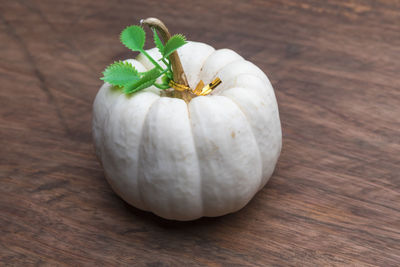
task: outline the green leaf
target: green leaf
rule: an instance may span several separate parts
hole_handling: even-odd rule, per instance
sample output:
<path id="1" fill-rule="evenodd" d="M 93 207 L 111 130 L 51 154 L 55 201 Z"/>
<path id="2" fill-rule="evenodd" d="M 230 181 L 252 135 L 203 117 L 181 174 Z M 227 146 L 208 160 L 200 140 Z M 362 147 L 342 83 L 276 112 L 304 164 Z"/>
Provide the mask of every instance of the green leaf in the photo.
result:
<path id="1" fill-rule="evenodd" d="M 154 84 L 157 78 L 161 75 L 161 71 L 158 68 L 154 68 L 149 71 L 140 74 L 142 74 L 141 79 L 125 86 L 124 89 L 124 93 L 129 94 L 136 92 L 145 88 L 149 87 Z"/>
<path id="2" fill-rule="evenodd" d="M 117 61 L 119 62 L 114 62 L 114 63 L 107 67 L 103 73 L 104 77 L 100 78 L 102 80 L 116 86 L 124 86 L 128 84 L 130 84 L 136 81 L 140 78 L 138 72 L 133 65 L 132 66 L 129 62 Z"/>
<path id="3" fill-rule="evenodd" d="M 180 34 L 176 34 L 169 39 L 165 45 L 163 53 L 163 57 L 165 58 L 167 57 L 176 50 L 180 47 L 187 43 L 185 38 L 184 36 Z"/>
<path id="4" fill-rule="evenodd" d="M 130 26 L 129 26 L 122 31 L 120 37 L 121 42 L 128 48 L 132 50 L 133 51 L 142 51 L 144 46 L 145 40 L 145 32 L 142 27 L 134 25 Z"/>
<path id="5" fill-rule="evenodd" d="M 146 82 L 144 82 L 138 85 L 134 84 L 129 85 L 125 87 L 124 86 L 123 92 L 126 94 L 131 94 L 133 93 L 149 87 L 153 85 L 155 83 L 156 79 L 152 80 L 150 80 Z"/>
<path id="6" fill-rule="evenodd" d="M 156 29 L 153 29 L 153 32 L 154 42 L 160 53 L 163 55 L 164 51 L 164 46 L 157 33 Z"/>
<path id="7" fill-rule="evenodd" d="M 161 71 L 159 69 L 155 68 L 152 69 L 146 72 L 141 73 L 142 77 L 141 75 L 141 80 L 149 80 L 156 79 L 161 75 Z"/>

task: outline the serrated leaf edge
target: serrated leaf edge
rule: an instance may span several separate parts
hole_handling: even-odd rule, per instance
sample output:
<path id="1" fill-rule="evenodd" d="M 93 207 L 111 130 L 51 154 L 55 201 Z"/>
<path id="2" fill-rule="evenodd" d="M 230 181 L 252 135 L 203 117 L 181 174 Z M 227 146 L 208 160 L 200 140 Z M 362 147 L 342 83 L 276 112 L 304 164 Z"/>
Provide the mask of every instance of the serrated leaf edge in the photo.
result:
<path id="1" fill-rule="evenodd" d="M 135 25 L 132 25 L 128 26 L 121 32 L 120 37 L 120 42 L 126 47 L 131 50 L 135 52 L 139 52 L 144 49 L 143 48 L 145 44 L 146 38 L 146 33 L 142 26 Z M 143 35 L 144 33 L 143 43 L 142 47 L 138 49 L 134 49 L 125 44 L 124 40 L 123 39 L 123 34 L 129 27 L 134 27 L 142 30 Z"/>
<path id="2" fill-rule="evenodd" d="M 163 59 L 164 58 L 166 58 L 175 51 L 182 46 L 187 43 L 187 41 L 184 35 L 180 34 L 175 34 L 168 40 L 164 47 Z M 171 49 L 170 50 L 170 51 L 167 50 L 168 46 L 170 46 L 172 42 L 176 41 L 174 40 L 179 40 L 183 41 L 180 45 Z"/>
<path id="3" fill-rule="evenodd" d="M 138 71 L 130 62 L 126 61 L 123 61 L 119 60 L 121 61 L 116 61 L 107 67 L 106 68 L 102 73 L 103 75 L 104 76 L 99 79 L 111 84 L 115 86 L 123 86 L 127 84 L 128 83 L 118 83 L 107 81 L 107 72 L 122 68 L 123 67 L 129 67 L 132 72 L 132 78 L 137 77 L 138 77 L 140 73 Z"/>

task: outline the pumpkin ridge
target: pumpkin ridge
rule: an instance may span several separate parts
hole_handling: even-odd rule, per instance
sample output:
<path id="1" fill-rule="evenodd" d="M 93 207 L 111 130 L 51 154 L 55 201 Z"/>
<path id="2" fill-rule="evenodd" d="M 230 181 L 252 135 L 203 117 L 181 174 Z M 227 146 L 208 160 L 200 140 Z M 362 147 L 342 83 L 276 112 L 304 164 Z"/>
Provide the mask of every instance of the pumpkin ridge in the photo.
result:
<path id="1" fill-rule="evenodd" d="M 199 75 L 199 79 L 203 80 L 204 82 L 208 82 L 208 80 L 212 81 L 216 78 L 218 73 L 221 69 L 235 61 L 241 60 L 245 59 L 232 50 L 225 48 L 221 49 L 218 49 L 212 52 L 207 58 L 204 62 L 200 70 Z M 206 76 L 207 70 L 209 66 L 207 65 L 215 66 L 215 64 L 219 64 L 220 61 L 214 62 L 209 63 L 209 59 L 212 61 L 216 61 L 215 58 L 220 57 L 221 53 L 231 53 L 231 56 L 238 57 L 235 59 L 229 59 L 229 60 L 226 64 L 222 65 L 217 69 L 212 71 L 212 75 L 213 76 L 209 77 Z M 230 82 L 228 81 L 223 81 L 222 80 L 223 84 Z M 223 59 L 226 55 L 222 54 Z"/>
<path id="2" fill-rule="evenodd" d="M 213 76 L 213 78 L 219 76 L 220 72 L 226 68 L 234 64 L 237 64 L 237 62 L 246 61 L 248 61 L 243 58 L 231 62 L 219 69 L 217 73 Z M 234 87 L 229 87 L 225 88 L 225 86 L 221 86 L 215 90 L 214 89 L 214 93 L 219 94 L 220 94 L 224 91 L 228 89 L 232 88 Z M 228 80 L 225 84 L 231 84 Z M 234 79 L 237 79 L 235 78 L 239 75 L 235 75 Z"/>
<path id="3" fill-rule="evenodd" d="M 198 84 L 200 81 L 201 80 L 200 77 L 201 74 L 204 66 L 210 56 L 214 54 L 217 50 L 213 47 L 211 48 L 214 48 L 214 51 L 207 56 L 203 61 L 199 70 L 197 74 L 197 80 L 196 84 Z M 212 81 L 202 81 L 206 84 Z"/>
<path id="4" fill-rule="evenodd" d="M 245 111 L 242 108 L 239 103 L 227 95 L 223 95 L 223 97 L 225 97 L 231 101 L 240 111 L 246 119 L 246 122 L 250 130 L 250 132 L 254 140 L 257 145 L 256 147 L 259 155 L 259 164 L 261 169 L 259 181 L 259 185 L 257 188 L 256 192 L 258 191 L 260 187 L 263 182 L 263 172 L 262 174 L 263 168 L 263 162 L 262 157 L 263 159 L 261 152 L 259 148 L 259 143 L 256 137 L 255 138 L 254 130 L 252 126 L 249 122 L 249 119 L 252 119 L 247 116 Z M 231 88 L 230 88 L 228 89 L 233 89 Z"/>
<path id="5" fill-rule="evenodd" d="M 204 210 L 203 191 L 203 181 L 202 172 L 200 164 L 201 164 L 199 160 L 198 153 L 196 145 L 196 141 L 194 136 L 193 125 L 193 121 L 191 118 L 191 107 L 190 103 L 191 102 L 187 103 L 187 107 L 188 115 L 190 123 L 190 133 L 192 137 L 195 154 L 198 164 L 198 169 L 200 181 L 200 187 L 201 205 L 201 214 L 205 214 Z"/>
<path id="6" fill-rule="evenodd" d="M 142 183 L 140 173 L 141 164 L 140 163 L 140 159 L 142 159 L 142 152 L 143 136 L 144 126 L 148 118 L 149 111 L 156 102 L 160 101 L 161 97 L 151 103 L 148 108 L 144 119 L 143 120 L 142 130 L 140 136 L 139 140 L 138 163 L 138 167 L 136 173 L 136 179 L 138 179 L 137 184 L 138 186 L 139 198 L 141 201 L 145 210 L 150 210 L 149 207 L 149 206 L 142 193 Z"/>
<path id="7" fill-rule="evenodd" d="M 225 77 L 227 72 L 232 76 L 237 77 L 242 74 L 248 74 L 256 76 L 264 82 L 270 84 L 270 82 L 268 78 L 265 74 L 258 66 L 251 62 L 247 60 L 237 60 L 223 67 L 217 74 L 217 76 L 221 78 L 221 80 L 225 79 L 225 81 L 227 77 Z M 214 92 L 219 93 L 227 89 L 224 85 L 218 87 Z"/>

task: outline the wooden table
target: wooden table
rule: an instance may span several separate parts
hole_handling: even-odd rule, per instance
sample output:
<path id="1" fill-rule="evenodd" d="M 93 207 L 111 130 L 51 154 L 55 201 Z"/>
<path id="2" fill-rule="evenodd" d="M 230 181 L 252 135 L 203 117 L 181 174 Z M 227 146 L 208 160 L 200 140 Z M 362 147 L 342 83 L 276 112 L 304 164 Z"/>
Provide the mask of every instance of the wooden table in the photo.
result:
<path id="1" fill-rule="evenodd" d="M 31 265 L 144 266 L 329 266 L 395 266 L 400 264 L 400 1 L 244 1 L 166 1 L 2 0 L 0 6 L 0 253 L 0 265 L 27 266 Z M 125 27 L 149 16 L 160 17 L 174 33 L 184 33 L 189 39 L 205 42 L 217 48 L 231 48 L 256 64 L 269 75 L 277 95 L 283 129 L 283 149 L 276 171 L 267 186 L 240 212 L 218 218 L 207 218 L 185 223 L 168 221 L 129 206 L 112 192 L 95 157 L 91 135 L 92 102 L 101 84 L 101 71 L 112 61 L 136 56 L 119 43 L 118 34 Z"/>

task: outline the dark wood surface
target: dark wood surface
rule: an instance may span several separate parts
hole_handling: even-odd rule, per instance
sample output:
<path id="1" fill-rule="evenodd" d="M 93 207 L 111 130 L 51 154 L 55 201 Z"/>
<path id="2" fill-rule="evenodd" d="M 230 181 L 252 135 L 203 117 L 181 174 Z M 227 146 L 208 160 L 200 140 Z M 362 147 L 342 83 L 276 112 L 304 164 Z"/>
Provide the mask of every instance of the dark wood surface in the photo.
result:
<path id="1" fill-rule="evenodd" d="M 375 1 L 200 1 L 195 2 L 172 0 L 162 1 L 50 0 L 0 0 L 0 265 L 28 266 L 32 265 L 143 266 L 349 266 L 400 266 L 400 2 L 395 0 Z M 231 48 L 256 64 L 268 74 L 276 91 L 283 129 L 283 149 L 276 171 L 267 186 L 240 212 L 218 218 L 206 218 L 186 223 L 167 221 L 129 206 L 112 192 L 95 157 L 91 139 L 91 109 L 93 100 L 101 84 L 100 73 L 111 61 L 135 56 L 119 43 L 118 34 L 125 26 L 138 23 L 139 19 L 151 16 L 160 17 L 174 33 L 184 33 L 189 39 L 205 42 L 217 48 Z"/>

